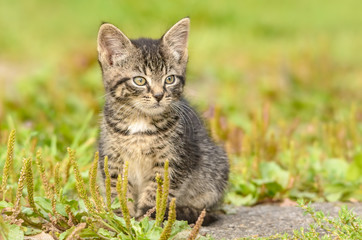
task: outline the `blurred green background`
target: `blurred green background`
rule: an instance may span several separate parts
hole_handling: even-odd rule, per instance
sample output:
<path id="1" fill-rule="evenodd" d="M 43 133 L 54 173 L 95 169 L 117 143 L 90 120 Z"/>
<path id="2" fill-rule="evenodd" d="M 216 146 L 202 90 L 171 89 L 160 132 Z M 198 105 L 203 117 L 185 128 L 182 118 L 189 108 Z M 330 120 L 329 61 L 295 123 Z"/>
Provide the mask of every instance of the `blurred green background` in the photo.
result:
<path id="1" fill-rule="evenodd" d="M 253 204 L 257 202 L 302 197 L 318 201 L 362 200 L 362 106 L 362 55 L 358 53 L 362 47 L 362 2 L 357 0 L 333 1 L 248 0 L 210 1 L 163 1 L 159 0 L 139 1 L 96 1 L 72 0 L 52 1 L 38 0 L 18 1 L 2 0 L 0 6 L 0 166 L 4 163 L 7 137 L 11 129 L 17 129 L 17 141 L 15 159 L 19 167 L 23 156 L 34 156 L 36 149 L 41 148 L 48 160 L 47 167 L 52 170 L 56 162 L 65 163 L 67 146 L 77 149 L 79 161 L 86 175 L 96 145 L 99 117 L 103 102 L 103 89 L 100 70 L 97 62 L 96 43 L 97 31 L 102 22 L 115 23 L 129 38 L 147 37 L 158 38 L 179 19 L 189 15 L 191 21 L 186 96 L 205 115 L 213 136 L 227 148 L 232 166 L 231 185 L 225 201 L 234 204 Z M 70 184 L 68 190 L 74 187 Z"/>

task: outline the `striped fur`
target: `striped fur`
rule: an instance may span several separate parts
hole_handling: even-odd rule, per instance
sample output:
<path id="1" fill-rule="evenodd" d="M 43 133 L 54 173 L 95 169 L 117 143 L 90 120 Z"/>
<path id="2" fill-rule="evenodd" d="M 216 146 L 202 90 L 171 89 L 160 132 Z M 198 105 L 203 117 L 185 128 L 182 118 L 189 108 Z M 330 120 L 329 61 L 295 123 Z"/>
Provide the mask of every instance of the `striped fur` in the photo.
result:
<path id="1" fill-rule="evenodd" d="M 221 200 L 227 183 L 229 169 L 227 157 L 224 151 L 211 140 L 198 115 L 182 97 L 187 63 L 187 42 L 189 27 L 189 19 L 185 18 L 176 23 L 161 39 L 155 40 L 142 38 L 135 40 L 130 40 L 117 28 L 110 24 L 103 24 L 100 29 L 98 39 L 99 60 L 102 70 L 104 87 L 106 92 L 99 144 L 100 159 L 99 168 L 102 177 L 105 178 L 103 158 L 109 156 L 109 168 L 111 176 L 113 198 L 116 194 L 115 186 L 117 178 L 121 171 L 125 160 L 129 160 L 129 184 L 128 197 L 134 200 L 129 205 L 131 215 L 138 218 L 155 205 L 156 173 L 163 174 L 165 159 L 170 161 L 170 197 L 177 197 L 177 217 L 194 223 L 202 209 L 212 210 Z M 143 86 L 139 86 L 133 81 L 136 76 L 142 76 L 148 82 Z M 169 76 L 174 76 L 175 82 L 168 85 L 164 80 Z"/>

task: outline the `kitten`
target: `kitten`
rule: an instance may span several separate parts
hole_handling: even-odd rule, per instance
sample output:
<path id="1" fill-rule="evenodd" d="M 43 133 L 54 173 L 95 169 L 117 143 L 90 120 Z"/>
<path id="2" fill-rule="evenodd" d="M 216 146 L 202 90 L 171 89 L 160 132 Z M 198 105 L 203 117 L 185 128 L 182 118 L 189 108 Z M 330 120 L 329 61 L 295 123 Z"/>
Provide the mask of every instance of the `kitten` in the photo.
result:
<path id="1" fill-rule="evenodd" d="M 158 40 L 143 38 L 131 41 L 114 25 L 106 23 L 100 26 L 98 38 L 98 45 L 99 61 L 102 71 L 104 85 L 106 93 L 99 143 L 100 160 L 99 165 L 101 176 L 105 178 L 103 157 L 108 156 L 112 190 L 112 197 L 116 196 L 115 186 L 125 160 L 129 160 L 129 181 L 128 198 L 132 198 L 134 202 L 129 202 L 130 214 L 136 218 L 144 215 L 146 211 L 155 206 L 156 183 L 155 179 L 156 173 L 163 174 L 165 160 L 169 160 L 170 182 L 170 189 L 169 198 L 176 197 L 177 212 L 177 219 L 193 223 L 204 208 L 210 210 L 220 202 L 227 184 L 229 168 L 227 156 L 224 151 L 211 140 L 200 119 L 196 113 L 182 97 L 183 88 L 185 84 L 186 67 L 188 59 L 187 44 L 190 18 L 184 18 L 178 22 Z"/>

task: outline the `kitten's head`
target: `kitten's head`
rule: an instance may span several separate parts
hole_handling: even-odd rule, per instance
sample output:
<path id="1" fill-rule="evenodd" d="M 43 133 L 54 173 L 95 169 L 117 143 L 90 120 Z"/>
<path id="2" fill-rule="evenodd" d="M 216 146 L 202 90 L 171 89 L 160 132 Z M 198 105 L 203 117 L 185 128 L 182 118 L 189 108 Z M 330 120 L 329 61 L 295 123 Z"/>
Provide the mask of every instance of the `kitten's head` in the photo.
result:
<path id="1" fill-rule="evenodd" d="M 159 39 L 157 40 L 143 38 L 135 40 L 128 39 L 118 28 L 113 25 L 108 23 L 101 25 L 98 36 L 98 48 L 99 60 L 103 74 L 103 80 L 107 95 L 107 100 L 112 103 L 131 106 L 148 115 L 154 115 L 159 114 L 170 108 L 170 104 L 180 99 L 183 89 L 188 55 L 187 54 L 187 42 L 190 22 L 188 18 L 184 18 L 178 22 Z"/>

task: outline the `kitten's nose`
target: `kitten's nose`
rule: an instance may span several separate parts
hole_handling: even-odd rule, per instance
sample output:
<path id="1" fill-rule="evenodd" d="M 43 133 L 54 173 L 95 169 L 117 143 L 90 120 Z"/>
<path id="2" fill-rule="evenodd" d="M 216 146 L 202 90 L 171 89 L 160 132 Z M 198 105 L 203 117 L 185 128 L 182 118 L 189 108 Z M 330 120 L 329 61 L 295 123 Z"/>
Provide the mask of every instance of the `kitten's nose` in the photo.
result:
<path id="1" fill-rule="evenodd" d="M 162 92 L 157 92 L 159 93 L 154 93 L 153 96 L 158 102 L 160 102 L 164 95 L 164 93 Z"/>

